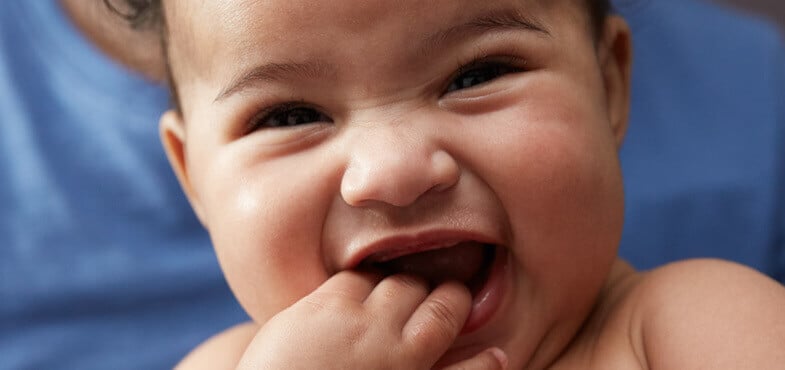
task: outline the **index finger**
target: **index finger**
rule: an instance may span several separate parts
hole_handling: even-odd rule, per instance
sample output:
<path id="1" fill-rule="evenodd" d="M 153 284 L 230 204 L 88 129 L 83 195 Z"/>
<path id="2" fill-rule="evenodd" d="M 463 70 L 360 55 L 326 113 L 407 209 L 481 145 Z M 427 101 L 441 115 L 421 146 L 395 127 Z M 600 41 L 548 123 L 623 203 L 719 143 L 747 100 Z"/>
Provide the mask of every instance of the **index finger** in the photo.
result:
<path id="1" fill-rule="evenodd" d="M 405 340 L 415 348 L 431 348 L 424 353 L 421 349 L 419 353 L 424 357 L 421 361 L 433 364 L 447 351 L 459 334 L 471 310 L 472 297 L 468 289 L 462 284 L 455 282 L 448 282 L 440 285 L 420 304 L 404 327 L 402 333 Z"/>

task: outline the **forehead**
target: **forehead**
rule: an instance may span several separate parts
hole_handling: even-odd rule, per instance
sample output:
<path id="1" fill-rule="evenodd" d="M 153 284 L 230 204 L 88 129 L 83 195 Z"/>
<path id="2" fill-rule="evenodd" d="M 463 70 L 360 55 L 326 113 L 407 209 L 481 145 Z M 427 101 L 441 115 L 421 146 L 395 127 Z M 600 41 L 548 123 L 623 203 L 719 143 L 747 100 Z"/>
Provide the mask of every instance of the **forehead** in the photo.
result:
<path id="1" fill-rule="evenodd" d="M 236 67 L 258 62 L 260 58 L 272 60 L 302 60 L 316 55 L 327 56 L 349 51 L 356 53 L 376 53 L 381 61 L 404 49 L 410 49 L 413 44 L 454 26 L 488 14 L 514 13 L 527 20 L 548 29 L 566 19 L 568 24 L 585 23 L 585 8 L 573 6 L 584 1 L 577 0 L 337 0 L 329 1 L 295 0 L 204 0 L 200 1 L 164 1 L 169 31 L 170 57 L 175 80 L 180 84 L 190 77 L 211 78 L 227 69 L 227 60 Z M 379 43 L 387 45 L 380 53 Z"/>

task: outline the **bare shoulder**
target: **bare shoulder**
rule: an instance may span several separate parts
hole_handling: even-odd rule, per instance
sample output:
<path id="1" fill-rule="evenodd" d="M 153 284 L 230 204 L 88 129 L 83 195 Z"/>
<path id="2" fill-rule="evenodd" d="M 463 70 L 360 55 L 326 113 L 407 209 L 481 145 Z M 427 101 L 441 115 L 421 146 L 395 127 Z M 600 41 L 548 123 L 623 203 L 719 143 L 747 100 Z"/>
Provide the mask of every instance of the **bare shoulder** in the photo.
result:
<path id="1" fill-rule="evenodd" d="M 712 369 L 780 369 L 785 360 L 785 287 L 755 270 L 733 263 L 716 260 L 693 260 L 670 264 L 646 273 L 636 288 L 636 304 L 640 322 L 646 360 L 651 369 L 701 368 Z"/>
<path id="2" fill-rule="evenodd" d="M 177 370 L 210 370 L 235 369 L 246 348 L 255 336 L 259 328 L 256 324 L 249 322 L 235 326 L 220 333 L 207 340 L 196 348 L 183 359 L 175 368 Z"/>

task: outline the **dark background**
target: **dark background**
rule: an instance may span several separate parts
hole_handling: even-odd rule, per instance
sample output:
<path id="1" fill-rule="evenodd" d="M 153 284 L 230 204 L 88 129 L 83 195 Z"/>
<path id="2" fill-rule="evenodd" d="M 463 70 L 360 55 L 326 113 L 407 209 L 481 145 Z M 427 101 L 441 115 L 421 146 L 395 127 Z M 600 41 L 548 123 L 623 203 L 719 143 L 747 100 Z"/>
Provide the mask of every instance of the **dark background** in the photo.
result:
<path id="1" fill-rule="evenodd" d="M 785 0 L 713 0 L 718 3 L 727 4 L 740 9 L 746 12 L 761 16 L 770 20 L 778 24 L 781 30 L 785 30 Z"/>

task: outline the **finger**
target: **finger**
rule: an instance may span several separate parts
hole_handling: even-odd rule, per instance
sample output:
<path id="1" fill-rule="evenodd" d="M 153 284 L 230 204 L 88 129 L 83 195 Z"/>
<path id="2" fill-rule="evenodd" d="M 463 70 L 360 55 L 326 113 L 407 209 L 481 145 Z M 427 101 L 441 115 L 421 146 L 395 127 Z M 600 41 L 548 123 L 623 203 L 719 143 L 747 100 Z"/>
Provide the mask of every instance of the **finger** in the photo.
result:
<path id="1" fill-rule="evenodd" d="M 422 279 L 411 275 L 401 274 L 396 274 L 383 279 L 374 289 L 366 299 L 365 304 L 371 312 L 375 312 L 377 317 L 383 317 L 385 321 L 398 328 L 402 328 L 412 315 L 416 308 L 425 300 L 428 295 L 428 289 L 427 282 Z"/>
<path id="2" fill-rule="evenodd" d="M 342 271 L 333 276 L 314 291 L 311 295 L 316 296 L 328 295 L 331 296 L 337 296 L 359 302 L 363 302 L 368 296 L 381 279 L 381 275 L 372 273 L 352 271 Z"/>
<path id="3" fill-rule="evenodd" d="M 440 285 L 418 306 L 412 316 L 403 328 L 403 338 L 405 343 L 411 346 L 412 355 L 418 358 L 424 363 L 434 364 L 450 346 L 461 330 L 471 310 L 471 296 L 467 288 L 462 284 L 455 282 L 448 282 Z"/>
<path id="4" fill-rule="evenodd" d="M 507 369 L 508 359 L 505 352 L 498 348 L 494 347 L 484 351 L 467 360 L 443 368 L 440 370 L 503 370 Z"/>

